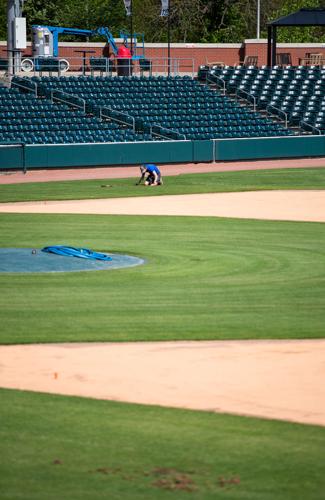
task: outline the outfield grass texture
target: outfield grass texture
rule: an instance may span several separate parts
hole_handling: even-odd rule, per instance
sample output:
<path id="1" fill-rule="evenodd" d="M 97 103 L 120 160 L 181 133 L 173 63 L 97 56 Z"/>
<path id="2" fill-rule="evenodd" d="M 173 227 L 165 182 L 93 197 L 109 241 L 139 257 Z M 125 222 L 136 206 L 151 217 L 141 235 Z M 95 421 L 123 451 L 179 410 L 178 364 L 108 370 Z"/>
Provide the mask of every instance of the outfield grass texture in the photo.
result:
<path id="1" fill-rule="evenodd" d="M 0 411 L 1 465 L 0 491 L 2 499 L 46 500 L 147 499 L 195 499 L 296 500 L 300 499 L 317 500 L 324 498 L 325 478 L 324 456 L 325 442 L 324 429 L 318 427 L 201 412 L 135 405 L 6 390 L 2 390 Z"/>
<path id="2" fill-rule="evenodd" d="M 141 216 L 2 214 L 0 218 L 1 246 L 39 248 L 50 245 L 61 244 L 88 248 L 100 251 L 134 255 L 145 259 L 145 265 L 126 269 L 77 273 L 23 274 L 0 274 L 2 294 L 0 299 L 1 343 L 108 341 L 297 338 L 324 338 L 325 309 L 325 225 L 318 223 L 277 222 L 199 217 L 163 217 Z"/>
<path id="3" fill-rule="evenodd" d="M 145 258 L 147 263 L 140 267 L 110 271 L 56 274 L 1 274 L 0 324 L 2 344 L 42 342 L 113 341 L 273 338 L 323 338 L 325 329 L 325 224 L 191 217 L 0 214 L 0 246 L 38 248 L 52 244 L 63 244 L 90 248 L 94 250 L 130 254 Z M 1 422 L 0 497 L 4 500 L 14 499 L 35 500 L 155 499 L 166 498 L 274 500 L 323 500 L 325 483 L 325 430 L 320 427 L 210 413 L 126 404 L 7 390 L 0 390 L 0 418 Z M 299 170 L 243 172 L 171 177 L 162 188 L 150 190 L 134 187 L 133 179 L 29 184 L 1 187 L 0 201 L 171 194 L 262 189 L 325 189 L 325 169 Z M 110 183 L 114 188 L 100 188 L 103 183 Z"/>
<path id="4" fill-rule="evenodd" d="M 68 273 L 64 274 L 2 275 L 0 279 L 2 288 L 0 316 L 2 326 L 1 343 L 76 341 L 99 341 L 276 338 L 318 338 L 324 336 L 325 312 L 325 237 L 324 224 L 193 217 L 182 217 L 1 214 L 0 219 L 0 244 L 4 247 L 26 247 L 39 248 L 54 244 L 62 244 L 104 251 L 130 254 L 145 258 L 147 263 L 142 267 L 106 272 Z M 134 179 L 109 180 L 117 188 L 101 188 L 102 181 L 84 181 L 10 185 L 1 187 L 1 199 L 29 199 L 90 198 L 104 195 L 138 195 L 193 192 L 234 191 L 240 189 L 275 189 L 293 187 L 297 189 L 322 189 L 325 185 L 325 168 L 308 169 L 232 172 L 170 177 L 162 188 L 148 189 L 134 186 Z"/>
<path id="5" fill-rule="evenodd" d="M 164 177 L 164 185 L 158 188 L 150 188 L 134 185 L 139 180 L 134 178 L 118 179 L 98 179 L 100 180 L 29 183 L 1 185 L 0 192 L 0 202 L 42 200 L 87 199 L 144 196 L 155 196 L 181 194 L 262 190 L 293 189 L 325 189 L 325 168 L 316 168 L 302 169 L 297 169 L 240 171 L 228 172 L 219 172 L 196 174 L 182 174 L 170 177 Z"/>

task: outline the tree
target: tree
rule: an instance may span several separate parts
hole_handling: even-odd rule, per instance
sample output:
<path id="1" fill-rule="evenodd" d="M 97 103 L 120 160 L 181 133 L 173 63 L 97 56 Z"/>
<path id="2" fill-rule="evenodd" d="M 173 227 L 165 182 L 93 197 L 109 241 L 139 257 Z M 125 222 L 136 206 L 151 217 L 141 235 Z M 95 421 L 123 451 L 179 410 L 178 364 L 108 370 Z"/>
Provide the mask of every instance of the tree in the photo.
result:
<path id="1" fill-rule="evenodd" d="M 256 38 L 257 12 L 257 0 L 170 0 L 170 42 L 219 42 L 238 43 L 248 38 Z M 118 36 L 121 29 L 130 30 L 130 18 L 126 16 L 122 0 L 46 0 L 25 0 L 23 14 L 26 16 L 29 36 L 33 24 L 66 26 L 87 29 L 92 29 L 102 26 L 107 26 L 114 36 Z M 160 16 L 161 5 L 160 0 L 132 0 L 133 6 L 133 32 L 144 32 L 146 42 L 167 42 L 167 28 L 168 18 Z M 261 10 L 260 28 L 262 38 L 267 36 L 267 22 L 296 11 L 302 8 L 312 8 L 325 7 L 325 0 L 260 0 Z M 284 42 L 317 42 L 325 40 L 324 28 L 318 28 L 281 28 L 278 32 L 278 40 Z M 6 0 L 0 0 L 0 35 L 2 39 L 6 39 Z"/>
<path id="2" fill-rule="evenodd" d="M 170 16 L 169 20 L 170 24 L 171 42 L 191 42 L 200 41 L 203 36 L 207 34 L 207 23 L 208 15 L 214 0 L 170 0 Z M 160 16 L 161 4 L 156 0 L 133 0 L 134 25 L 137 31 L 145 33 L 145 37 L 146 41 L 159 42 L 157 41 L 167 42 L 167 30 L 168 18 Z"/>
<path id="3" fill-rule="evenodd" d="M 25 0 L 23 10 L 23 14 L 26 18 L 27 30 L 28 34 L 31 34 L 31 25 L 57 25 L 59 21 L 59 16 L 60 8 L 63 3 L 63 0 L 56 1 L 54 0 L 47 0 L 45 3 L 44 0 Z"/>
<path id="4" fill-rule="evenodd" d="M 102 26 L 108 27 L 110 31 L 116 33 L 119 29 L 124 17 L 124 13 L 123 2 L 115 2 L 112 0 L 85 0 L 81 3 L 80 0 L 67 0 L 63 6 L 59 16 L 59 22 L 61 26 L 74 27 L 85 29 L 93 29 Z"/>
<path id="5" fill-rule="evenodd" d="M 7 36 L 7 0 L 0 0 L 0 40 L 6 40 Z"/>
<path id="6" fill-rule="evenodd" d="M 277 41 L 282 42 L 302 43 L 309 42 L 320 42 L 325 40 L 325 31 L 323 27 L 289 27 L 287 28 L 282 28 L 277 30 Z M 284 0 L 280 8 L 276 9 L 270 13 L 269 20 L 274 20 L 280 17 L 288 15 L 297 11 L 303 8 L 318 8 L 325 7 L 325 0 L 318 1 L 312 0 Z"/>

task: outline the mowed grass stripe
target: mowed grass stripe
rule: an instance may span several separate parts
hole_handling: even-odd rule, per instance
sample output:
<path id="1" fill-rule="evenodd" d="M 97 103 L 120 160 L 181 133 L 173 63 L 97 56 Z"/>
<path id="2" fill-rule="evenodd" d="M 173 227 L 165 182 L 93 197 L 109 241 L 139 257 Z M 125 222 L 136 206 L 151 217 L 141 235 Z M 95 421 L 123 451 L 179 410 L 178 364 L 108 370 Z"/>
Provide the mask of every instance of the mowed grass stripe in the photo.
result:
<path id="1" fill-rule="evenodd" d="M 2 214 L 0 218 L 0 246 L 39 248 L 53 244 L 63 244 L 103 251 L 130 254 L 146 259 L 146 264 L 135 268 L 98 272 L 19 275 L 0 275 L 2 293 L 0 299 L 1 343 L 109 341 L 289 338 L 324 338 L 325 310 L 325 225 L 318 223 L 302 223 L 191 217 L 180 217 L 11 214 Z"/>
<path id="2" fill-rule="evenodd" d="M 192 411 L 143 406 L 6 390 L 1 390 L 0 416 L 1 420 L 0 435 L 1 442 L 0 485 L 2 499 L 47 500 L 145 499 L 186 498 L 196 499 L 293 500 L 300 498 L 319 500 L 323 497 L 325 482 L 324 465 L 325 429 L 318 427 Z"/>
<path id="3" fill-rule="evenodd" d="M 200 193 L 260 190 L 295 189 L 325 189 L 325 168 L 265 170 L 231 172 L 222 172 L 195 174 L 186 174 L 164 178 L 164 185 L 156 189 L 134 185 L 138 178 L 120 179 L 107 179 L 83 181 L 74 181 L 1 185 L 0 190 L 0 202 L 44 200 L 87 199 L 144 196 L 153 196 Z"/>

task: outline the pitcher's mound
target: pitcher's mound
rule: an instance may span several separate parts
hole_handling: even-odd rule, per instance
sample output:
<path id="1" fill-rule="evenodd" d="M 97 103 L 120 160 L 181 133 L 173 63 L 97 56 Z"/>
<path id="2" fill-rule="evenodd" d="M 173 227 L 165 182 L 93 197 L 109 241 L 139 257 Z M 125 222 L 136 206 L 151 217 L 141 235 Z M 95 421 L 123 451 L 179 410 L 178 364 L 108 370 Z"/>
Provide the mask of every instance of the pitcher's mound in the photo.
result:
<path id="1" fill-rule="evenodd" d="M 110 261 L 104 261 L 65 256 L 42 252 L 41 249 L 23 248 L 0 248 L 0 273 L 39 273 L 62 272 L 96 271 L 101 270 L 110 270 L 120 268 L 132 267 L 143 264 L 144 260 L 140 258 L 132 256 L 120 254 L 114 254 L 106 253 L 113 259 Z"/>

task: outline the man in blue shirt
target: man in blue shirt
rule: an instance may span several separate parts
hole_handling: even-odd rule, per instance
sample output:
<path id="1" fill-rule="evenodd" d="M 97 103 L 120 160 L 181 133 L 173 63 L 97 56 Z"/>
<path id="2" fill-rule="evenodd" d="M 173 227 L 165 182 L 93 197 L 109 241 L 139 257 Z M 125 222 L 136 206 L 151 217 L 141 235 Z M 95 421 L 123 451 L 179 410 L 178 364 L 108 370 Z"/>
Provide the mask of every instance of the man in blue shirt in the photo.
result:
<path id="1" fill-rule="evenodd" d="M 154 164 L 147 163 L 140 166 L 141 173 L 141 177 L 138 183 L 139 184 L 144 180 L 145 185 L 149 186 L 153 186 L 162 185 L 163 183 L 161 173 L 158 167 Z"/>

